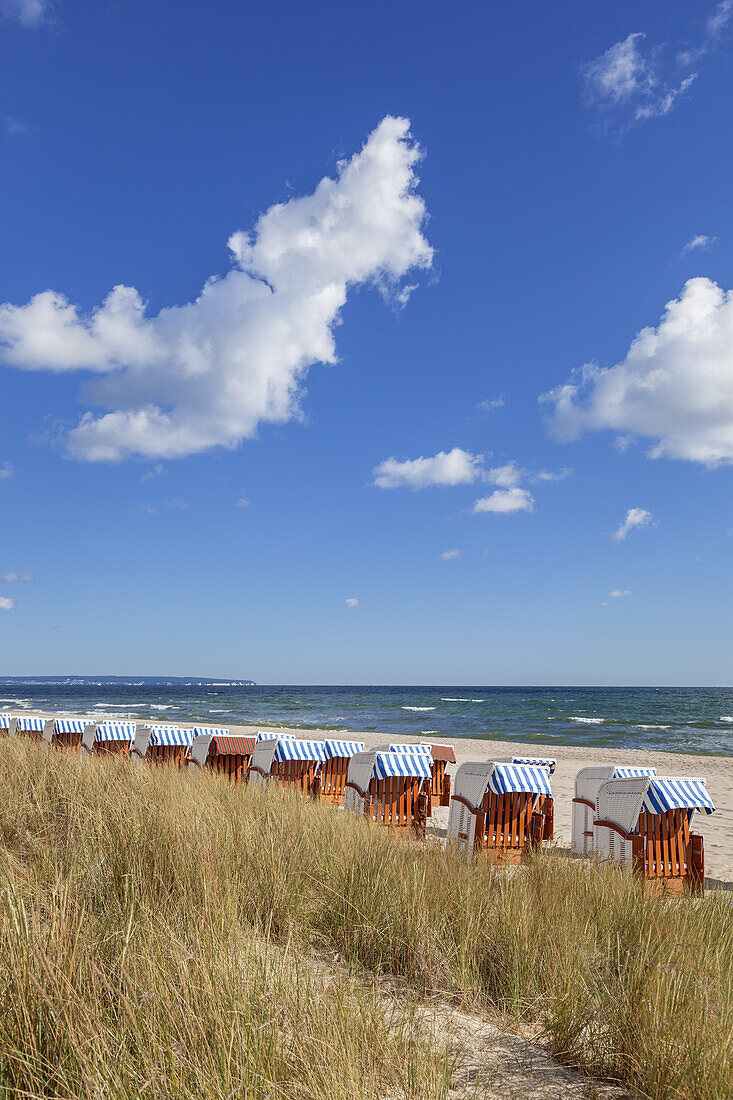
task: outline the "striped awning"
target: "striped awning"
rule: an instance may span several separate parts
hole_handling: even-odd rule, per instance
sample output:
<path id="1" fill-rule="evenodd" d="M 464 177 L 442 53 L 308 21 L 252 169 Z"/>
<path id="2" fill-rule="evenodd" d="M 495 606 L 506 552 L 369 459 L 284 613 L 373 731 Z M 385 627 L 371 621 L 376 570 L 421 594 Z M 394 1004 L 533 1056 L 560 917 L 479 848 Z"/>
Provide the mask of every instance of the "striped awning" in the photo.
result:
<path id="1" fill-rule="evenodd" d="M 44 727 L 45 720 L 41 717 L 29 716 L 24 716 L 17 719 L 16 731 L 21 732 L 42 732 Z"/>
<path id="2" fill-rule="evenodd" d="M 456 763 L 456 758 L 454 748 L 449 745 L 430 744 L 430 748 L 433 761 L 443 761 L 452 763 Z"/>
<path id="3" fill-rule="evenodd" d="M 551 795 L 550 776 L 549 769 L 534 765 L 530 766 L 515 764 L 495 764 L 488 782 L 489 787 L 495 794 L 516 793 L 532 793 L 546 795 Z"/>
<path id="4" fill-rule="evenodd" d="M 274 759 L 279 762 L 291 760 L 298 761 L 314 760 L 325 761 L 326 757 L 325 743 L 321 741 L 286 739 L 278 739 L 278 743 L 274 753 Z"/>
<path id="5" fill-rule="evenodd" d="M 11 719 L 11 715 L 6 713 L 7 714 L 0 714 L 0 729 L 5 729 L 9 728 Z"/>
<path id="6" fill-rule="evenodd" d="M 229 736 L 229 728 L 225 728 L 205 726 L 195 726 L 192 731 L 195 738 L 196 737 L 209 734 L 215 736 Z"/>
<path id="7" fill-rule="evenodd" d="M 374 774 L 377 779 L 382 779 L 390 777 L 408 777 L 431 778 L 431 758 L 423 753 L 414 753 L 394 752 L 384 753 L 380 752 L 375 755 L 374 768 Z"/>
<path id="8" fill-rule="evenodd" d="M 325 740 L 326 755 L 326 759 L 351 757 L 356 754 L 364 751 L 364 742 L 333 740 Z"/>
<path id="9" fill-rule="evenodd" d="M 298 739 L 296 735 L 292 734 L 273 732 L 259 732 L 257 738 L 258 742 L 270 740 L 296 740 Z"/>
<path id="10" fill-rule="evenodd" d="M 650 768 L 616 767 L 614 770 L 614 778 L 635 778 L 647 776 L 656 776 L 656 768 Z"/>
<path id="11" fill-rule="evenodd" d="M 215 734 L 212 739 L 209 750 L 212 755 L 234 755 L 234 754 L 251 756 L 254 751 L 256 740 L 255 736 L 242 736 L 227 734 Z"/>
<path id="12" fill-rule="evenodd" d="M 389 752 L 394 753 L 404 755 L 424 755 L 432 757 L 431 745 L 427 744 L 389 744 Z"/>
<path id="13" fill-rule="evenodd" d="M 193 744 L 194 734 L 193 729 L 183 729 L 176 726 L 158 725 L 146 727 L 151 731 L 150 745 L 155 746 L 187 746 Z"/>
<path id="14" fill-rule="evenodd" d="M 551 758 L 515 757 L 513 757 L 513 764 L 533 766 L 547 767 L 551 775 L 554 773 L 557 761 Z"/>
<path id="15" fill-rule="evenodd" d="M 98 724 L 95 734 L 95 740 L 99 742 L 104 741 L 133 741 L 135 738 L 136 723 L 125 723 L 105 722 Z"/>
<path id="16" fill-rule="evenodd" d="M 648 787 L 643 799 L 641 809 L 656 814 L 662 814 L 669 810 L 679 809 L 700 810 L 709 815 L 715 811 L 714 805 L 707 791 L 704 779 L 690 778 L 651 777 Z"/>
<path id="17" fill-rule="evenodd" d="M 61 718 L 55 720 L 53 730 L 55 734 L 76 733 L 83 733 L 87 725 L 91 724 L 90 719 L 73 719 Z"/>

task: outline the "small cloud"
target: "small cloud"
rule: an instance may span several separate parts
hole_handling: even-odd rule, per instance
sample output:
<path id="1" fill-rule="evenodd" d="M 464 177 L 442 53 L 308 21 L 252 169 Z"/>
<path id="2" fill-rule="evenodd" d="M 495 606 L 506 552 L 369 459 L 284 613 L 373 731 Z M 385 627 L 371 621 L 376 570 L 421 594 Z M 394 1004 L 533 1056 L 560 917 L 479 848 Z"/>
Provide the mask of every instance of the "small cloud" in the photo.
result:
<path id="1" fill-rule="evenodd" d="M 453 549 L 442 552 L 438 556 L 439 559 L 445 561 L 459 558 L 461 554 L 460 550 L 457 549 Z"/>
<path id="2" fill-rule="evenodd" d="M 163 464 L 156 464 L 142 475 L 141 482 L 146 482 L 159 477 L 163 474 L 164 470 Z"/>
<path id="3" fill-rule="evenodd" d="M 355 597 L 351 597 L 344 600 L 345 606 L 351 608 L 356 607 L 360 605 L 360 600 Z"/>
<path id="4" fill-rule="evenodd" d="M 496 396 L 498 397 L 485 399 L 477 403 L 476 408 L 478 412 L 485 414 L 505 406 L 505 398 L 503 394 Z"/>
<path id="5" fill-rule="evenodd" d="M 173 498 L 165 503 L 164 507 L 168 510 L 173 511 L 182 511 L 188 509 L 189 505 L 186 501 L 180 498 Z"/>
<path id="6" fill-rule="evenodd" d="M 16 20 L 23 26 L 30 28 L 41 26 L 49 21 L 51 13 L 51 6 L 48 0 L 0 0 L 0 12 L 8 18 Z"/>
<path id="7" fill-rule="evenodd" d="M 475 503 L 473 509 L 474 514 L 485 513 L 508 514 L 523 511 L 531 512 L 534 508 L 534 499 L 530 491 L 515 486 L 507 489 L 497 489 L 488 497 L 478 499 Z"/>
<path id="8" fill-rule="evenodd" d="M 631 590 L 612 590 L 608 595 L 610 599 L 618 599 L 627 597 L 631 595 Z"/>
<path id="9" fill-rule="evenodd" d="M 249 507 L 250 503 L 249 499 L 242 495 L 237 499 L 236 506 L 240 508 L 245 508 Z"/>
<path id="10" fill-rule="evenodd" d="M 452 486 L 472 483 L 482 475 L 482 456 L 476 455 L 457 447 L 448 452 L 440 452 L 433 456 L 401 461 L 393 457 L 388 458 L 373 469 L 373 484 L 381 489 L 408 488 L 415 490 L 436 486 Z"/>
<path id="11" fill-rule="evenodd" d="M 503 488 L 507 488 L 518 485 L 525 475 L 525 471 L 517 465 L 513 460 L 503 465 L 491 468 L 485 475 L 485 481 Z"/>
<path id="12" fill-rule="evenodd" d="M 6 462 L 0 468 L 0 480 L 4 480 L 11 479 L 14 475 L 14 467 L 10 463 Z"/>
<path id="13" fill-rule="evenodd" d="M 14 599 L 0 596 L 0 610 L 8 611 L 15 607 L 15 603 Z"/>
<path id="14" fill-rule="evenodd" d="M 34 581 L 34 577 L 33 573 L 27 572 L 11 572 L 5 574 L 0 577 L 1 583 L 13 583 L 32 582 Z"/>
<path id="15" fill-rule="evenodd" d="M 625 518 L 617 530 L 613 533 L 612 537 L 618 541 L 625 539 L 630 532 L 637 528 L 641 528 L 655 524 L 653 516 L 648 510 L 641 508 L 632 508 L 627 511 Z"/>
<path id="16" fill-rule="evenodd" d="M 535 482 L 553 482 L 560 481 L 573 476 L 574 472 L 573 468 L 563 468 L 558 471 L 540 471 L 532 475 L 531 480 Z"/>
<path id="17" fill-rule="evenodd" d="M 680 253 L 681 257 L 691 251 L 698 249 L 709 249 L 713 243 L 717 240 L 717 237 L 704 235 L 696 235 L 687 242 Z"/>
<path id="18" fill-rule="evenodd" d="M 154 515 L 158 512 L 155 506 L 149 503 L 144 503 L 139 505 L 137 510 L 142 514 L 150 515 Z"/>
<path id="19" fill-rule="evenodd" d="M 13 116 L 3 115 L 0 118 L 0 124 L 7 134 L 11 136 L 18 136 L 29 132 L 29 127 L 23 119 Z"/>

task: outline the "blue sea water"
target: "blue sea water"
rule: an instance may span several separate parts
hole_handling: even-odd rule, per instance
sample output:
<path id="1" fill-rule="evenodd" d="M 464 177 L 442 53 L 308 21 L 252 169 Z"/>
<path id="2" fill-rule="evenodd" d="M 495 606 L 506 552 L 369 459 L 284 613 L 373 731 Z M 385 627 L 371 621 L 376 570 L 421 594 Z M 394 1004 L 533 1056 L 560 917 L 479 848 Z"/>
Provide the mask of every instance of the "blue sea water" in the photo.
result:
<path id="1" fill-rule="evenodd" d="M 417 687 L 277 686 L 163 685 L 38 684 L 18 683 L 0 685 L 0 709 L 11 713 L 60 712 L 94 716 L 97 720 L 113 717 L 221 725 L 242 724 L 312 728 L 406 736 L 475 737 L 550 745 L 587 745 L 729 756 L 733 751 L 733 688 Z"/>

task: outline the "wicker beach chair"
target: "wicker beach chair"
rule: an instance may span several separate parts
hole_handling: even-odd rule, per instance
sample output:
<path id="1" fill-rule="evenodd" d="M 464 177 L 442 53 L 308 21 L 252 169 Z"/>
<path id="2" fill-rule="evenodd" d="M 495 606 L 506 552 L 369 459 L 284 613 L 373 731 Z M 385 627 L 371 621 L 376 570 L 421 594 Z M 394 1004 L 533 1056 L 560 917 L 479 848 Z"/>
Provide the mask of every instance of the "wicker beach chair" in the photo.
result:
<path id="1" fill-rule="evenodd" d="M 0 713 L 0 737 L 9 736 L 9 730 L 12 719 L 10 713 Z"/>
<path id="2" fill-rule="evenodd" d="M 216 772 L 224 775 L 236 784 L 247 782 L 249 767 L 255 747 L 256 740 L 254 736 L 243 736 L 231 734 L 228 729 L 211 727 L 193 727 L 193 741 L 188 753 L 189 765 L 207 767 Z"/>
<path id="3" fill-rule="evenodd" d="M 394 828 L 413 830 L 418 837 L 425 837 L 431 778 L 431 756 L 424 753 L 394 752 L 378 749 L 374 749 L 353 755 L 349 764 L 344 801 L 345 808 L 362 814 L 369 819 Z"/>
<path id="4" fill-rule="evenodd" d="M 356 753 L 364 752 L 364 742 L 336 740 L 325 740 L 326 758 L 322 766 L 320 794 L 321 798 L 334 804 L 343 806 L 345 787 L 347 779 L 349 762 Z"/>
<path id="5" fill-rule="evenodd" d="M 467 853 L 486 852 L 493 861 L 501 865 L 520 863 L 530 848 L 541 843 L 545 829 L 544 815 L 540 809 L 543 800 L 552 796 L 549 767 L 492 761 L 461 764 L 456 774 L 453 794 L 451 798 L 448 829 L 448 843 L 454 843 Z"/>
<path id="6" fill-rule="evenodd" d="M 8 732 L 9 736 L 13 736 L 19 734 L 38 741 L 42 740 L 45 721 L 42 717 L 24 715 L 17 717 L 11 719 Z"/>
<path id="7" fill-rule="evenodd" d="M 450 802 L 451 778 L 446 772 L 446 766 L 450 763 L 456 763 L 456 756 L 453 746 L 431 743 L 430 747 L 432 760 L 431 767 L 432 776 L 431 781 L 431 794 L 439 806 L 449 806 Z"/>
<path id="8" fill-rule="evenodd" d="M 85 729 L 94 722 L 87 719 L 63 718 L 53 718 L 45 721 L 42 734 L 43 740 L 53 747 L 61 750 L 81 752 L 82 740 Z"/>
<path id="9" fill-rule="evenodd" d="M 320 797 L 322 767 L 326 760 L 325 741 L 285 738 L 264 738 L 256 743 L 250 766 L 250 781 L 254 784 L 269 784 L 314 798 Z"/>
<path id="10" fill-rule="evenodd" d="M 554 836 L 554 800 L 552 795 L 546 796 L 540 795 L 538 799 L 536 810 L 544 815 L 543 840 L 552 840 Z M 553 758 L 541 758 L 526 756 L 495 757 L 495 763 L 507 763 L 548 768 L 551 776 L 555 773 L 557 761 Z"/>
<path id="11" fill-rule="evenodd" d="M 137 729 L 131 751 L 133 758 L 139 761 L 145 761 L 151 765 L 158 766 L 166 764 L 182 767 L 187 761 L 187 752 L 194 739 L 193 729 L 182 729 L 176 726 L 160 724 L 141 725 Z"/>
<path id="12" fill-rule="evenodd" d="M 593 826 L 594 851 L 602 857 L 629 866 L 647 882 L 665 893 L 677 894 L 686 890 L 699 891 L 704 889 L 705 881 L 703 837 L 690 832 L 690 823 L 695 810 L 710 814 L 716 810 L 707 791 L 704 779 L 688 777 L 648 776 L 612 779 L 600 785 L 596 800 L 596 814 Z"/>
<path id="13" fill-rule="evenodd" d="M 576 776 L 574 786 L 574 797 L 572 801 L 571 846 L 572 854 L 580 856 L 591 856 L 594 850 L 594 834 L 593 823 L 596 816 L 596 799 L 601 786 L 610 779 L 637 778 L 656 775 L 656 769 L 651 767 L 630 767 L 610 765 L 582 768 Z"/>
<path id="14" fill-rule="evenodd" d="M 82 735 L 81 746 L 90 754 L 101 755 L 129 756 L 132 744 L 135 738 L 136 724 L 132 722 L 124 722 L 104 721 L 87 725 Z"/>

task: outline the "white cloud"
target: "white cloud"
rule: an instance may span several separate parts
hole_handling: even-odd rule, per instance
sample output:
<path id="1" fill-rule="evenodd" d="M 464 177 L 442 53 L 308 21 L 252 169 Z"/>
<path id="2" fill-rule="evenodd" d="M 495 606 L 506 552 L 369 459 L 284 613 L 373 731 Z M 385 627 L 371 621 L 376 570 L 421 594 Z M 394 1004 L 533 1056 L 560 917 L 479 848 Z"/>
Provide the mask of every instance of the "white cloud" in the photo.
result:
<path id="1" fill-rule="evenodd" d="M 11 479 L 14 475 L 14 468 L 11 463 L 5 462 L 0 468 L 0 480 L 6 480 Z"/>
<path id="2" fill-rule="evenodd" d="M 702 248 L 707 250 L 718 238 L 705 235 L 696 235 L 687 242 L 680 253 L 681 257 L 693 250 Z"/>
<path id="3" fill-rule="evenodd" d="M 694 73 L 687 77 L 676 87 L 666 89 L 660 96 L 650 103 L 638 106 L 633 116 L 635 121 L 644 121 L 656 117 L 662 117 L 670 112 L 675 105 L 679 97 L 687 91 L 697 78 L 698 74 Z"/>
<path id="4" fill-rule="evenodd" d="M 0 579 L 3 583 L 30 582 L 34 581 L 34 575 L 29 572 L 11 572 L 3 575 Z"/>
<path id="5" fill-rule="evenodd" d="M 388 458 L 373 469 L 374 485 L 382 489 L 390 489 L 406 487 L 416 490 L 434 486 L 452 486 L 472 483 L 482 475 L 481 463 L 483 456 L 475 455 L 457 447 L 448 452 L 440 452 L 431 457 L 400 461 L 393 457 Z"/>
<path id="6" fill-rule="evenodd" d="M 51 7 L 48 0 L 0 0 L 0 11 L 9 18 L 16 19 L 22 26 L 33 27 L 39 26 L 46 22 L 50 16 Z"/>
<path id="7" fill-rule="evenodd" d="M 568 467 L 564 467 L 557 471 L 539 471 L 531 476 L 531 480 L 537 482 L 555 482 L 563 480 L 573 476 L 574 470 Z"/>
<path id="8" fill-rule="evenodd" d="M 8 135 L 13 136 L 17 136 L 22 135 L 28 132 L 29 128 L 27 124 L 23 119 L 14 116 L 0 115 L 0 124 Z"/>
<path id="9" fill-rule="evenodd" d="M 631 590 L 620 590 L 612 590 L 608 595 L 610 599 L 618 599 L 627 597 L 631 595 Z"/>
<path id="10" fill-rule="evenodd" d="M 357 597 L 352 597 L 344 600 L 345 606 L 351 608 L 356 607 L 360 605 L 360 601 Z"/>
<path id="11" fill-rule="evenodd" d="M 161 476 L 164 471 L 164 466 L 161 464 L 157 464 L 145 472 L 141 478 L 141 482 L 146 482 Z"/>
<path id="12" fill-rule="evenodd" d="M 658 82 L 648 62 L 641 53 L 640 44 L 646 36 L 642 33 L 636 32 L 628 35 L 626 39 L 615 44 L 582 68 L 587 90 L 591 97 L 605 103 L 615 104 L 641 94 L 649 94 Z"/>
<path id="13" fill-rule="evenodd" d="M 534 507 L 534 498 L 528 490 L 516 486 L 508 489 L 497 489 L 489 497 L 477 499 L 472 510 L 475 514 L 484 513 L 492 513 L 505 514 L 523 511 L 532 512 Z"/>
<path id="14" fill-rule="evenodd" d="M 15 605 L 14 599 L 0 596 L 0 610 L 4 610 L 7 611 L 12 609 Z"/>
<path id="15" fill-rule="evenodd" d="M 249 506 L 250 502 L 248 498 L 242 495 L 237 499 L 236 505 L 240 508 L 245 508 Z"/>
<path id="16" fill-rule="evenodd" d="M 706 23 L 706 33 L 708 37 L 714 38 L 720 35 L 733 16 L 733 0 L 722 0 L 708 19 Z"/>
<path id="17" fill-rule="evenodd" d="M 624 434 L 647 437 L 655 441 L 647 454 L 652 458 L 662 457 L 684 459 L 712 467 L 733 462 L 733 291 L 726 292 L 708 278 L 689 279 L 679 298 L 668 303 L 658 326 L 641 329 L 622 362 L 604 370 L 590 363 L 574 374 L 569 381 L 539 399 L 554 406 L 548 428 L 559 439 L 573 439 L 588 431 L 612 430 Z"/>
<path id="18" fill-rule="evenodd" d="M 420 150 L 411 138 L 407 119 L 387 117 L 378 125 L 357 155 L 339 164 L 336 179 L 324 178 L 312 194 L 273 206 L 258 219 L 252 233 L 235 232 L 228 242 L 235 265 L 225 276 L 208 279 L 196 300 L 147 317 L 145 304 L 136 289 L 118 285 L 88 317 L 54 290 L 41 291 L 24 306 L 0 305 L 0 348 L 6 363 L 26 370 L 91 371 L 99 376 L 85 385 L 82 398 L 89 404 L 109 410 L 99 417 L 87 411 L 65 440 L 70 456 L 93 461 L 116 461 L 134 455 L 165 459 L 198 453 L 218 445 L 231 448 L 254 436 L 260 423 L 284 423 L 299 416 L 305 378 L 312 364 L 337 362 L 333 330 L 351 288 L 364 284 L 378 287 L 385 294 L 399 296 L 401 279 L 409 272 L 432 264 L 432 250 L 421 232 L 427 211 L 416 191 Z"/>
<path id="19" fill-rule="evenodd" d="M 503 394 L 501 394 L 492 399 L 485 399 L 476 404 L 476 409 L 482 413 L 487 413 L 505 406 L 505 399 Z"/>
<path id="20" fill-rule="evenodd" d="M 490 483 L 505 488 L 511 487 L 519 484 L 525 475 L 525 471 L 520 468 L 513 460 L 503 465 L 491 468 L 485 475 L 485 480 Z"/>
<path id="21" fill-rule="evenodd" d="M 646 509 L 635 507 L 628 510 L 624 519 L 612 537 L 618 541 L 625 539 L 630 532 L 635 529 L 644 527 L 654 525 L 654 520 L 652 514 Z"/>
<path id="22" fill-rule="evenodd" d="M 439 559 L 445 561 L 459 558 L 461 554 L 460 550 L 456 549 L 452 549 L 443 552 L 438 555 Z"/>

